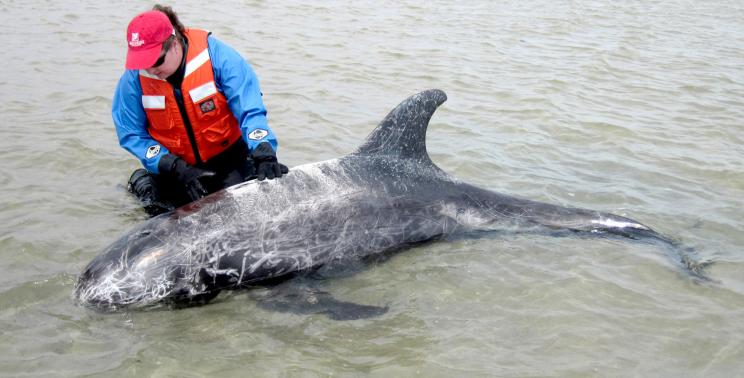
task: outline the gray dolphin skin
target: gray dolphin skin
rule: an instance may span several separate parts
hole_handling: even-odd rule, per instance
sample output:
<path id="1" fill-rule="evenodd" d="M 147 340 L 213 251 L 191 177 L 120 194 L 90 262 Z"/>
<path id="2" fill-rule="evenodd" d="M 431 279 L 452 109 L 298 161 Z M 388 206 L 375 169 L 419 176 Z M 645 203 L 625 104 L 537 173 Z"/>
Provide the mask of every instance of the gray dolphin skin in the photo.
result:
<path id="1" fill-rule="evenodd" d="M 616 236 L 642 240 L 659 240 L 674 247 L 672 242 L 635 220 L 603 212 L 558 206 L 512 197 L 476 187 L 455 179 L 436 166 L 426 152 L 425 135 L 429 121 L 438 106 L 447 100 L 445 93 L 439 90 L 428 90 L 409 97 L 389 113 L 355 152 L 340 158 L 294 167 L 284 178 L 267 181 L 250 181 L 225 189 L 186 206 L 143 222 L 110 245 L 85 268 L 76 283 L 74 297 L 79 304 L 103 310 L 146 307 L 170 303 L 196 303 L 209 301 L 222 290 L 252 286 L 314 270 L 325 265 L 336 264 L 394 252 L 416 244 L 455 236 L 479 235 L 482 231 L 535 232 Z M 702 277 L 697 264 L 681 253 L 673 257 L 692 277 Z"/>

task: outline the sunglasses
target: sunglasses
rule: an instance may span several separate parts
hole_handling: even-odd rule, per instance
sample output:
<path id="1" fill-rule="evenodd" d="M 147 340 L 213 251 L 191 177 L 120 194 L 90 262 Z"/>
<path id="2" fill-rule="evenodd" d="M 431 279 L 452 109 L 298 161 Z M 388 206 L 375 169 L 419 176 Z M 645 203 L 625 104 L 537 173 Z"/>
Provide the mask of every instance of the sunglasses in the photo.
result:
<path id="1" fill-rule="evenodd" d="M 164 63 L 167 54 L 175 38 L 175 36 L 171 35 L 163 44 L 163 46 L 162 51 L 159 57 L 151 67 L 151 68 L 155 68 L 158 67 Z"/>

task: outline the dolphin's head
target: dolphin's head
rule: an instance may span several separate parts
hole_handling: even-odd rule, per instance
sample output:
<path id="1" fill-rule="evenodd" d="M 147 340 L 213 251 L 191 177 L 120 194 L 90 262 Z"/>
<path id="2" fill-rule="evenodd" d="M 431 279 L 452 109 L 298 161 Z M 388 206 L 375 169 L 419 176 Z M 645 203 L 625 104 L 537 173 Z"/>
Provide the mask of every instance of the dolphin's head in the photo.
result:
<path id="1" fill-rule="evenodd" d="M 173 220 L 166 215 L 151 219 L 126 234 L 109 246 L 88 265 L 78 279 L 74 294 L 76 300 L 84 305 L 106 311 L 130 307 L 146 307 L 161 303 L 176 302 L 184 298 L 193 299 L 208 294 L 202 279 L 202 270 L 199 263 L 195 264 L 193 244 L 189 244 L 189 238 L 174 233 Z"/>

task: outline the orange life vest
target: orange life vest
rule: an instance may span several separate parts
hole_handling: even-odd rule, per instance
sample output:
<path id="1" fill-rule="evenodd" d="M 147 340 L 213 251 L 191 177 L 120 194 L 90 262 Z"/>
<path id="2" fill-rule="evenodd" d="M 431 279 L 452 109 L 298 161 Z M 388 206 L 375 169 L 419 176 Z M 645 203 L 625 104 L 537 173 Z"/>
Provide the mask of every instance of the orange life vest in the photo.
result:
<path id="1" fill-rule="evenodd" d="M 188 40 L 188 48 L 184 75 L 181 90 L 186 115 L 193 131 L 193 144 L 177 102 L 173 87 L 167 81 L 148 74 L 145 70 L 140 70 L 140 81 L 142 88 L 142 101 L 148 121 L 148 133 L 171 152 L 192 165 L 205 162 L 224 151 L 241 137 L 241 130 L 235 117 L 230 110 L 226 98 L 217 90 L 207 43 L 208 31 L 187 28 L 185 35 Z"/>

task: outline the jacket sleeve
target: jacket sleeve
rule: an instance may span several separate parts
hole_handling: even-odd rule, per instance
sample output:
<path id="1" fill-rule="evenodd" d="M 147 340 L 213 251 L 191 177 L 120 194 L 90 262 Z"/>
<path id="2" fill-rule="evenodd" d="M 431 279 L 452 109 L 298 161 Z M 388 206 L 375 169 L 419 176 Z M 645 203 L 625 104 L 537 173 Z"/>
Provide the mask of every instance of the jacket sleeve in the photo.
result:
<path id="1" fill-rule="evenodd" d="M 138 158 L 146 169 L 153 173 L 158 173 L 158 164 L 161 157 L 165 154 L 169 153 L 167 149 L 152 138 L 147 131 L 147 118 L 142 103 L 142 91 L 139 79 L 139 73 L 135 70 L 127 70 L 122 76 L 119 81 L 114 95 L 112 107 L 112 115 L 120 146 Z"/>
<path id="2" fill-rule="evenodd" d="M 208 39 L 208 46 L 217 88 L 225 95 L 231 111 L 238 121 L 244 138 L 252 152 L 258 144 L 268 141 L 276 153 L 278 144 L 274 133 L 267 123 L 266 109 L 263 103 L 258 78 L 247 61 L 234 49 L 210 35 Z"/>

